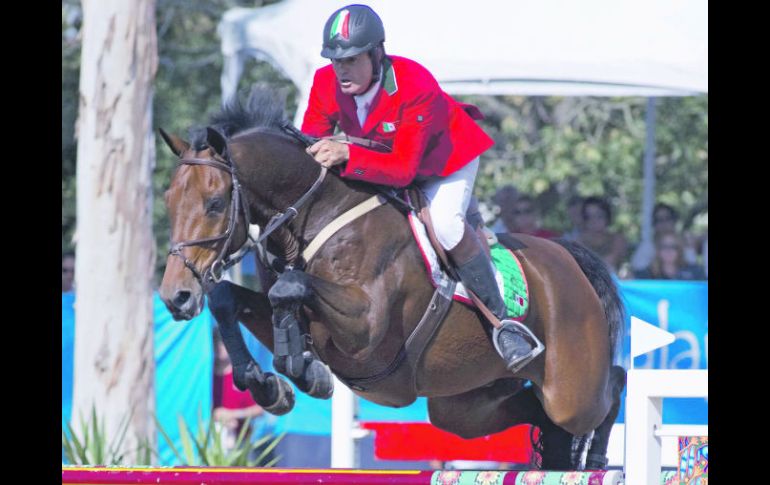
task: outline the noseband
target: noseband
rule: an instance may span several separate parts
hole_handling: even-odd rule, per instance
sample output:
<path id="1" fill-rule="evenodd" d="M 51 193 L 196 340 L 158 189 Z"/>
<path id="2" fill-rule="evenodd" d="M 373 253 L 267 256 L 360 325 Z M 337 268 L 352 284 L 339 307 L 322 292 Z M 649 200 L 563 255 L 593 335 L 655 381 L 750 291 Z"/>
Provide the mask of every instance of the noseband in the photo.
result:
<path id="1" fill-rule="evenodd" d="M 247 238 L 243 245 L 231 255 L 225 255 L 231 244 L 237 222 L 242 214 L 247 229 L 251 224 L 249 207 L 238 178 L 238 172 L 228 153 L 225 160 L 216 153 L 212 159 L 196 158 L 182 158 L 177 162 L 181 165 L 201 165 L 216 168 L 230 174 L 232 181 L 231 202 L 228 211 L 228 225 L 225 232 L 217 236 L 188 241 L 173 243 L 169 251 L 169 255 L 177 256 L 181 258 L 186 266 L 205 289 L 205 283 L 217 283 L 221 281 L 225 271 L 237 263 L 255 246 L 263 242 L 271 233 L 297 216 L 299 208 L 305 203 L 321 184 L 327 172 L 326 168 L 322 167 L 318 178 L 310 188 L 299 200 L 286 209 L 283 213 L 279 212 L 272 217 L 258 239 L 254 238 L 251 231 L 247 230 Z M 208 245 L 225 239 L 225 243 L 213 263 L 201 274 L 194 265 L 183 253 L 184 247 Z"/>

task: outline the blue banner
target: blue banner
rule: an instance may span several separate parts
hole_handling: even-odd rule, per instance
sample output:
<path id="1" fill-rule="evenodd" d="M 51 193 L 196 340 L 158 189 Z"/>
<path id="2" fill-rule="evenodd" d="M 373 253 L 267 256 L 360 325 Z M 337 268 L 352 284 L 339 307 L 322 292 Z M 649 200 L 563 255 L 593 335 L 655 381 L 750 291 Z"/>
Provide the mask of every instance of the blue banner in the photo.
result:
<path id="1" fill-rule="evenodd" d="M 620 356 L 620 362 L 626 369 L 630 368 L 630 316 L 634 316 L 646 322 L 674 334 L 676 339 L 672 344 L 634 359 L 634 367 L 640 369 L 646 368 L 661 369 L 708 369 L 708 283 L 704 281 L 683 281 L 633 280 L 620 283 L 627 314 L 626 324 L 623 341 L 623 350 Z M 708 424 L 708 402 L 706 398 L 663 398 L 663 422 L 667 424 Z M 624 422 L 624 407 L 616 422 Z"/>

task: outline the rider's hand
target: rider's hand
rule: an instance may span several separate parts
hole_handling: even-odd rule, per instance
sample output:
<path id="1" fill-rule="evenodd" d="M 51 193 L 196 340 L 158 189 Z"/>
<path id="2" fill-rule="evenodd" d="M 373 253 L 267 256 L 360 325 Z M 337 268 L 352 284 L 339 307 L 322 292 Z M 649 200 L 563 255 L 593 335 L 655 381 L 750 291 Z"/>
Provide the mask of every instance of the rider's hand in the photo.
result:
<path id="1" fill-rule="evenodd" d="M 349 146 L 345 144 L 329 140 L 321 140 L 306 149 L 307 153 L 314 157 L 316 161 L 325 167 L 329 168 L 333 166 L 347 162 L 349 159 Z"/>

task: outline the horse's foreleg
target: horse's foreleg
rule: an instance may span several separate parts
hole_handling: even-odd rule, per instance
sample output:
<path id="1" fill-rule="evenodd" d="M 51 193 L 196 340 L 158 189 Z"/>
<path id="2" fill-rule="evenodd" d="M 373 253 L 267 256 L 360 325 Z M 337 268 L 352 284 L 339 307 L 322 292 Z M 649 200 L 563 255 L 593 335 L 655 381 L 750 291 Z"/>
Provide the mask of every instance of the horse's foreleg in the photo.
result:
<path id="1" fill-rule="evenodd" d="M 333 394 L 333 379 L 327 366 L 315 358 L 314 354 L 306 349 L 306 341 L 300 328 L 301 308 L 310 301 L 313 293 L 308 274 L 294 270 L 283 273 L 269 291 L 268 296 L 272 309 L 272 314 L 274 341 L 274 368 L 287 376 L 304 392 L 314 397 L 328 399 Z"/>
<path id="2" fill-rule="evenodd" d="M 248 389 L 255 401 L 267 411 L 280 416 L 290 411 L 294 405 L 294 395 L 291 386 L 275 374 L 263 372 L 250 354 L 246 346 L 238 324 L 239 315 L 249 314 L 251 322 L 250 329 L 263 343 L 266 336 L 264 329 L 255 333 L 254 328 L 261 329 L 265 327 L 269 330 L 270 313 L 265 296 L 255 293 L 226 281 L 217 284 L 209 293 L 209 307 L 218 324 L 219 330 L 233 366 L 233 379 L 236 386 L 243 391 Z M 267 321 L 267 325 L 254 325 L 258 320 Z M 244 291 L 252 294 L 244 295 Z"/>

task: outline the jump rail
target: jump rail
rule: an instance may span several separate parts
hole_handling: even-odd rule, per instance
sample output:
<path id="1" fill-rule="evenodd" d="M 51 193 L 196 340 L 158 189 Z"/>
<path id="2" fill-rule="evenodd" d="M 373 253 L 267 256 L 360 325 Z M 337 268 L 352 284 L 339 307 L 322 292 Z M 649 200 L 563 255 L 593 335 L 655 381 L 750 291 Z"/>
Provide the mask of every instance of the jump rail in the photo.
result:
<path id="1" fill-rule="evenodd" d="M 391 484 L 408 485 L 436 485 L 452 483 L 496 483 L 504 485 L 513 485 L 521 483 L 533 483 L 538 478 L 546 478 L 546 483 L 576 483 L 617 485 L 622 483 L 622 471 L 556 472 L 532 471 L 444 471 L 325 469 L 321 470 L 299 469 L 275 469 L 188 467 L 153 468 L 83 467 L 62 466 L 62 484 L 75 485 L 95 484 L 106 485 L 164 484 L 183 485 L 215 485 L 256 484 L 287 485 L 314 483 L 323 483 L 369 485 Z"/>

